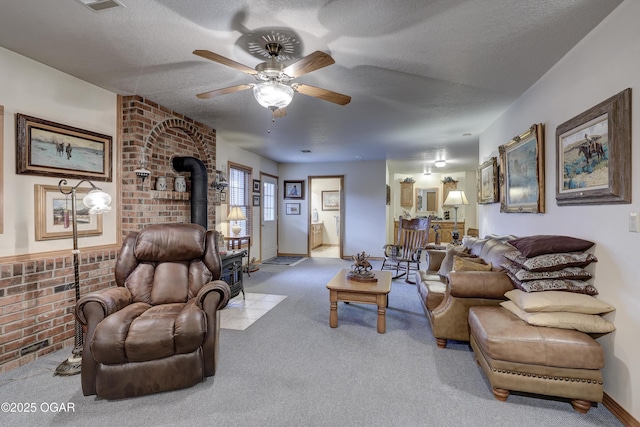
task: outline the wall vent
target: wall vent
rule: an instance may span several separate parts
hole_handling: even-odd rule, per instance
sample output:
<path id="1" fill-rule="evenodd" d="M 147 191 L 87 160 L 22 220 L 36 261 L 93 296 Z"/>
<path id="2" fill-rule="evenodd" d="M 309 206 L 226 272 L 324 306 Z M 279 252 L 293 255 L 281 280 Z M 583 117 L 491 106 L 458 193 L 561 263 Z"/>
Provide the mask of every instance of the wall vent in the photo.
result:
<path id="1" fill-rule="evenodd" d="M 88 7 L 90 9 L 95 12 L 101 12 L 110 9 L 120 7 L 127 7 L 118 0 L 75 0 L 84 6 Z"/>
<path id="2" fill-rule="evenodd" d="M 27 354 L 32 353 L 46 347 L 50 345 L 49 339 L 47 339 L 40 342 L 32 344 L 21 349 L 20 350 L 20 356 L 23 356 Z"/>

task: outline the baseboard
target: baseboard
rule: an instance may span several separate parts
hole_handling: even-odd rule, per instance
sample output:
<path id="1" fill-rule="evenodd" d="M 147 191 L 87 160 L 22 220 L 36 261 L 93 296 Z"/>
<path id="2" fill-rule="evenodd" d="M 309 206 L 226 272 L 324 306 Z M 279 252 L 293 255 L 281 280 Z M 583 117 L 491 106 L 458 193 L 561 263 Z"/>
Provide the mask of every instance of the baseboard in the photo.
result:
<path id="1" fill-rule="evenodd" d="M 606 393 L 604 393 L 603 398 L 602 405 L 606 408 L 627 427 L 640 427 L 640 422 L 637 420 Z"/>

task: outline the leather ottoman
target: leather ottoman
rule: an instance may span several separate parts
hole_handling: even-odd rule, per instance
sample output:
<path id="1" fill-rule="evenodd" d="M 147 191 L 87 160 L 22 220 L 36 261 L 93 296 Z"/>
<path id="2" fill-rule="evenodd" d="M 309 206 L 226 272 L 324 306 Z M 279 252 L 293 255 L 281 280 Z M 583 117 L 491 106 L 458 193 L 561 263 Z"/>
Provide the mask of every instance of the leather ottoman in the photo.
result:
<path id="1" fill-rule="evenodd" d="M 470 343 L 477 361 L 482 368 L 490 383 L 496 400 L 506 401 L 510 391 L 517 391 L 565 398 L 569 399 L 574 409 L 579 412 L 586 414 L 594 402 L 601 402 L 603 397 L 603 384 L 601 370 L 604 366 L 604 353 L 600 345 L 588 334 L 573 330 L 534 326 L 528 324 L 502 307 L 478 306 L 469 308 Z"/>

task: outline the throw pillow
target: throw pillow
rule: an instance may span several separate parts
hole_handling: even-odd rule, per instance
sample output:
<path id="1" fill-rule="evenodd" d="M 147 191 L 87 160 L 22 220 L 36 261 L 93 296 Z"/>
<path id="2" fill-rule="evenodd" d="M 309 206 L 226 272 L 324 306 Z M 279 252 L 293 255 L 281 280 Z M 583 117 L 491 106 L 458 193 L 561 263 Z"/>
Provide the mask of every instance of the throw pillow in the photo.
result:
<path id="1" fill-rule="evenodd" d="M 527 270 L 536 272 L 545 271 L 554 271 L 563 269 L 569 267 L 584 267 L 588 265 L 592 262 L 597 262 L 597 258 L 593 254 L 589 254 L 580 252 L 568 253 L 560 253 L 540 255 L 530 258 L 525 257 L 518 251 L 505 252 L 504 257 L 520 265 Z"/>
<path id="2" fill-rule="evenodd" d="M 597 295 L 598 293 L 597 289 L 592 285 L 585 281 L 564 279 L 545 279 L 526 281 L 518 280 L 511 272 L 507 271 L 505 272 L 515 286 L 519 289 L 525 292 L 559 291 L 564 291 L 587 294 L 588 295 Z"/>
<path id="3" fill-rule="evenodd" d="M 552 271 L 532 272 L 520 267 L 519 265 L 510 263 L 503 263 L 502 267 L 508 271 L 521 281 L 527 281 L 545 279 L 563 279 L 584 280 L 588 280 L 592 278 L 592 275 L 587 271 L 579 267 L 568 267 L 561 270 Z"/>
<path id="4" fill-rule="evenodd" d="M 446 249 L 446 253 L 444 258 L 441 263 L 438 273 L 441 277 L 447 277 L 449 272 L 453 270 L 454 257 L 455 255 L 471 257 L 475 257 L 474 255 L 468 254 L 468 249 L 462 246 L 452 245 L 448 245 Z"/>
<path id="5" fill-rule="evenodd" d="M 552 291 L 528 293 L 518 289 L 514 289 L 505 293 L 505 297 L 514 302 L 520 308 L 527 312 L 558 312 L 562 311 L 567 312 L 587 314 L 601 314 L 613 311 L 616 308 L 604 302 L 589 295 L 562 291 Z"/>
<path id="6" fill-rule="evenodd" d="M 568 236 L 550 235 L 537 235 L 518 238 L 509 241 L 510 244 L 518 249 L 527 258 L 533 257 L 544 254 L 558 253 L 577 252 L 584 251 L 592 247 L 595 243 L 585 240 Z"/>
<path id="7" fill-rule="evenodd" d="M 511 301 L 505 301 L 499 304 L 530 325 L 547 327 L 551 327 L 576 330 L 587 333 L 608 333 L 615 330 L 615 326 L 598 315 L 564 312 L 551 312 L 529 313 L 519 308 Z"/>
<path id="8" fill-rule="evenodd" d="M 461 257 L 456 255 L 454 258 L 454 262 L 452 271 L 492 271 L 492 263 L 486 264 L 481 258 L 477 258 Z"/>

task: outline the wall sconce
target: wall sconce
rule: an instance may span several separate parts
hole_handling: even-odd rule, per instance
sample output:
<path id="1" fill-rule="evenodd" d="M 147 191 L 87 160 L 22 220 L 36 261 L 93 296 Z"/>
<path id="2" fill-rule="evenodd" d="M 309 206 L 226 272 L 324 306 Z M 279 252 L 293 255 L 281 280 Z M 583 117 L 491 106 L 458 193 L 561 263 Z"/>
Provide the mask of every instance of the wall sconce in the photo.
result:
<path id="1" fill-rule="evenodd" d="M 142 182 L 144 183 L 145 179 L 150 176 L 151 172 L 145 168 L 145 163 L 147 163 L 143 160 L 141 160 L 140 163 L 140 168 L 135 170 L 135 174 L 139 177 L 142 178 Z"/>
<path id="2" fill-rule="evenodd" d="M 220 191 L 224 190 L 228 185 L 228 183 L 225 175 L 222 171 L 216 170 L 216 174 L 214 183 L 212 185 L 213 188 Z"/>
<path id="3" fill-rule="evenodd" d="M 71 203 L 73 247 L 74 281 L 75 289 L 75 299 L 76 303 L 80 299 L 79 259 L 77 223 L 76 202 L 76 190 L 82 183 L 87 182 L 92 188 L 83 199 L 83 204 L 88 208 L 90 214 L 101 214 L 111 211 L 111 196 L 94 185 L 91 181 L 83 180 L 66 193 L 63 189 L 63 185 L 67 184 L 67 180 L 63 179 L 59 181 L 58 187 L 60 192 L 65 195 L 71 195 Z M 58 365 L 53 375 L 69 376 L 80 373 L 81 369 L 83 346 L 83 332 L 81 323 L 76 318 L 75 323 L 75 339 L 74 348 L 70 357 Z"/>

